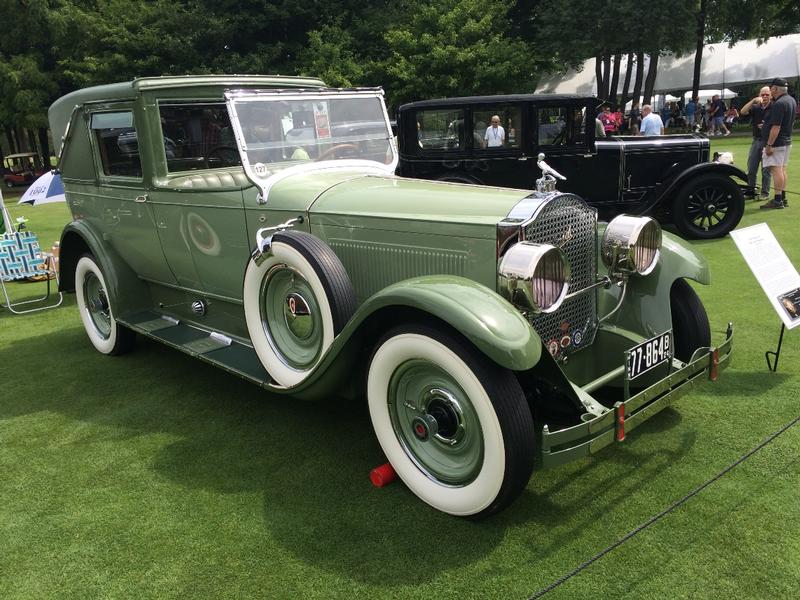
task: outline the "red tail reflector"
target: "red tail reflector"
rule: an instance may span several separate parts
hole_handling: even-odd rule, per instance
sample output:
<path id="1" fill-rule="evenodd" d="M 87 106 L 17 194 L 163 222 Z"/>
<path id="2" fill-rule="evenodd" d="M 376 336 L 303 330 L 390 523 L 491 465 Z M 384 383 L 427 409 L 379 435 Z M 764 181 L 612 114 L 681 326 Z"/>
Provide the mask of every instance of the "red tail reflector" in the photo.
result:
<path id="1" fill-rule="evenodd" d="M 711 355 L 711 363 L 710 368 L 709 377 L 711 381 L 716 381 L 718 378 L 718 368 L 719 362 L 718 349 L 714 349 Z"/>
<path id="2" fill-rule="evenodd" d="M 616 406 L 616 438 L 618 442 L 624 441 L 625 437 L 625 404 L 620 404 Z"/>
<path id="3" fill-rule="evenodd" d="M 373 469 L 370 473 L 370 477 L 372 484 L 376 487 L 383 487 L 394 481 L 398 477 L 394 469 L 390 463 L 386 463 Z"/>

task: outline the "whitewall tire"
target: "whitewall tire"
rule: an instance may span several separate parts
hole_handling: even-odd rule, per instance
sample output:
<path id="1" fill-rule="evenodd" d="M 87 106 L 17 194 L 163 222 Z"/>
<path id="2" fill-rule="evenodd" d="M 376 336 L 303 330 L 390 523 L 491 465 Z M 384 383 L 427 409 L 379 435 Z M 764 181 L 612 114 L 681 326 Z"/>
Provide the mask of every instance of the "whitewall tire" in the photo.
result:
<path id="1" fill-rule="evenodd" d="M 340 261 L 329 247 L 316 237 L 304 232 L 290 231 L 276 234 L 273 238 L 268 256 L 259 264 L 251 260 L 246 270 L 243 293 L 245 316 L 250 338 L 258 357 L 273 380 L 282 387 L 291 387 L 303 382 L 314 370 L 355 310 L 356 300 L 352 285 Z"/>
<path id="2" fill-rule="evenodd" d="M 458 335 L 423 326 L 410 326 L 393 330 L 380 341 L 369 365 L 367 390 L 370 415 L 377 438 L 390 463 L 411 491 L 434 508 L 457 516 L 483 516 L 496 512 L 511 502 L 525 487 L 532 471 L 535 446 L 533 423 L 529 408 L 513 373 L 492 363 Z"/>
<path id="3" fill-rule="evenodd" d="M 107 285 L 102 271 L 92 255 L 83 255 L 77 263 L 75 273 L 75 287 L 77 303 L 84 328 L 93 346 L 102 354 L 113 355 L 123 354 L 132 348 L 135 336 L 134 332 L 118 324 L 114 316 L 114 312 L 107 294 Z"/>

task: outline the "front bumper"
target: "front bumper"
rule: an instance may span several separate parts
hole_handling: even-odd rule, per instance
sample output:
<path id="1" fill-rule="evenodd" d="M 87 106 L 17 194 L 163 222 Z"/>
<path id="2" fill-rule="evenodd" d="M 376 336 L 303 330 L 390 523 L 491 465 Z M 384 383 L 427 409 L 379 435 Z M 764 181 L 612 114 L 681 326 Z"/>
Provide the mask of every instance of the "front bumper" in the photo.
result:
<path id="1" fill-rule="evenodd" d="M 543 429 L 541 442 L 543 466 L 548 467 L 560 465 L 597 452 L 616 441 L 624 441 L 626 432 L 630 432 L 706 379 L 716 380 L 719 371 L 727 367 L 730 360 L 733 338 L 733 328 L 729 325 L 726 340 L 719 347 L 698 350 L 689 362 L 681 366 L 664 378 L 626 400 L 617 403 L 606 413 L 578 425 L 551 432 L 546 424 Z"/>

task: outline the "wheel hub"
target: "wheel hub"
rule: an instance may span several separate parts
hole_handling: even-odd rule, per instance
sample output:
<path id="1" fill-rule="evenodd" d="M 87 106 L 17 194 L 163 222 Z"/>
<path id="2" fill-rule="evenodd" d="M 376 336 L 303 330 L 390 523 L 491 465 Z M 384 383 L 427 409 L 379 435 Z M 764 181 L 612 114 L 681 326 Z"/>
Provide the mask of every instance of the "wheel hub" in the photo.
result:
<path id="1" fill-rule="evenodd" d="M 284 315 L 287 327 L 296 338 L 303 340 L 311 336 L 312 328 L 312 320 L 311 311 L 307 301 L 298 293 L 294 292 L 287 295 L 284 308 Z"/>
<path id="2" fill-rule="evenodd" d="M 435 417 L 430 414 L 426 414 L 426 415 L 415 417 L 412 422 L 412 430 L 417 439 L 424 442 L 429 440 L 431 436 L 435 436 L 438 431 L 438 423 Z"/>

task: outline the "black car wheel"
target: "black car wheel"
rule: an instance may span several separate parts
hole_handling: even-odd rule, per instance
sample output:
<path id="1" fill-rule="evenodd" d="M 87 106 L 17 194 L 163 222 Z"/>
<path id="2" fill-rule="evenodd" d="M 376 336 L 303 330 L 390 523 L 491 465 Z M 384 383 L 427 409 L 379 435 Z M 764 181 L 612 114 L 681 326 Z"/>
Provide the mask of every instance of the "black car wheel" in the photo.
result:
<path id="1" fill-rule="evenodd" d="M 682 361 L 688 362 L 695 350 L 704 347 L 709 347 L 711 343 L 710 327 L 707 314 L 702 302 L 694 290 L 685 279 L 677 279 L 673 284 L 670 290 L 670 300 L 675 352 L 675 357 Z"/>
<path id="2" fill-rule="evenodd" d="M 683 236 L 688 238 L 705 239 L 722 237 L 736 227 L 744 213 L 744 197 L 741 189 L 727 176 L 715 174 L 706 174 L 692 179 L 681 188 L 675 199 L 672 207 L 673 221 L 676 227 Z"/>

